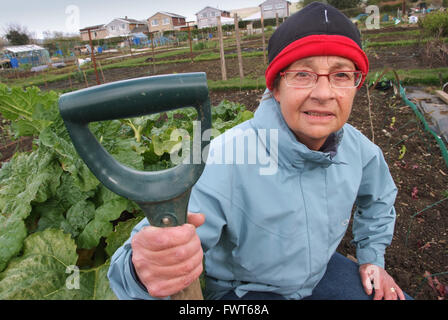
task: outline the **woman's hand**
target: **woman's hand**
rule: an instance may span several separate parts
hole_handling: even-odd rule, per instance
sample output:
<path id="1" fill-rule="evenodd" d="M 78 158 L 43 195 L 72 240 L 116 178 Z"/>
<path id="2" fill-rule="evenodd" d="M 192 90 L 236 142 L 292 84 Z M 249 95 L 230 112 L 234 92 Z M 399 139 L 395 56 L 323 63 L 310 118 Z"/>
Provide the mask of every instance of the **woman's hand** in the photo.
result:
<path id="1" fill-rule="evenodd" d="M 146 287 L 150 295 L 154 297 L 164 297 L 169 296 L 182 290 L 187 287 L 200 276 L 203 270 L 202 262 L 203 258 L 203 253 L 199 237 L 196 232 L 196 228 L 203 224 L 206 217 L 202 214 L 198 214 L 188 213 L 188 223 L 181 226 L 163 228 L 159 228 L 150 226 L 144 228 L 133 237 L 131 241 L 132 251 L 133 249 L 132 259 L 136 272 L 140 280 Z"/>
<path id="2" fill-rule="evenodd" d="M 383 299 L 386 300 L 405 300 L 403 292 L 399 286 L 395 282 L 393 278 L 382 268 L 378 266 L 371 264 L 362 264 L 359 269 L 360 274 L 362 283 L 364 287 L 366 294 L 371 295 L 373 289 L 375 293 L 373 300 L 379 300 Z"/>

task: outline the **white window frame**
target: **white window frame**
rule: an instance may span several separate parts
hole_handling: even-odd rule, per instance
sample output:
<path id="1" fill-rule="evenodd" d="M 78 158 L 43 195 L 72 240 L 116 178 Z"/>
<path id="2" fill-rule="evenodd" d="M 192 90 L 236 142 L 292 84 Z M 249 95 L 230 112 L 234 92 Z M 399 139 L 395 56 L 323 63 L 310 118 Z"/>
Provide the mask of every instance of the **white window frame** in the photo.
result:
<path id="1" fill-rule="evenodd" d="M 170 19 L 168 18 L 163 18 L 162 23 L 164 25 L 169 25 L 170 23 Z"/>
<path id="2" fill-rule="evenodd" d="M 159 19 L 154 19 L 152 20 L 151 21 L 151 26 L 158 26 L 159 25 L 158 20 Z"/>
<path id="3" fill-rule="evenodd" d="M 278 9 L 284 9 L 285 7 L 284 3 L 277 3 L 276 5 L 275 3 L 275 8 Z"/>
<path id="4" fill-rule="evenodd" d="M 265 11 L 269 11 L 273 9 L 273 6 L 271 5 L 265 5 L 263 9 Z"/>

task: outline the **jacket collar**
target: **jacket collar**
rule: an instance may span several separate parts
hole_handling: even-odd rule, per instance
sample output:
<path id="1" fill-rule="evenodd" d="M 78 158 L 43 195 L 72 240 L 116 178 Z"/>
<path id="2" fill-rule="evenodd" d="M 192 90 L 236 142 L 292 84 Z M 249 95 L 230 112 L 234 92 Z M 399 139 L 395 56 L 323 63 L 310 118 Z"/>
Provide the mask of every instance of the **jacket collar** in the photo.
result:
<path id="1" fill-rule="evenodd" d="M 322 147 L 320 151 L 315 151 L 310 149 L 302 143 L 298 141 L 287 125 L 280 110 L 280 105 L 271 95 L 269 90 L 266 90 L 262 100 L 252 119 L 252 123 L 255 129 L 266 129 L 268 137 L 271 129 L 278 129 L 278 161 L 279 165 L 292 166 L 298 168 L 302 168 L 305 162 L 309 162 L 314 165 L 327 167 L 332 164 L 339 164 L 343 162 L 335 160 L 338 148 L 342 140 L 343 134 L 343 128 L 330 135 Z M 270 143 L 272 139 L 266 139 L 266 149 L 270 150 Z"/>

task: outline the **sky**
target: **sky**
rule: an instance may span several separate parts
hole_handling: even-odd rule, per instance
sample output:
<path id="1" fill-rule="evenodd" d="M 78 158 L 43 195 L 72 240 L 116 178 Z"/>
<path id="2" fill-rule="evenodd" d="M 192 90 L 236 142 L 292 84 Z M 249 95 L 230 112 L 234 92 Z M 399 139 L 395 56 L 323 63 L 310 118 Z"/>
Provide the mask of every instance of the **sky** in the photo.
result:
<path id="1" fill-rule="evenodd" d="M 126 17 L 141 20 L 145 20 L 159 11 L 165 11 L 175 13 L 187 17 L 187 22 L 196 20 L 195 14 L 207 6 L 213 7 L 228 11 L 237 9 L 257 6 L 265 0 L 138 0 L 23 0 L 0 0 L 0 36 L 4 35 L 9 24 L 18 24 L 25 27 L 38 38 L 43 38 L 43 31 L 60 31 L 66 33 L 75 33 L 81 28 L 101 24 L 105 24 L 118 17 Z"/>

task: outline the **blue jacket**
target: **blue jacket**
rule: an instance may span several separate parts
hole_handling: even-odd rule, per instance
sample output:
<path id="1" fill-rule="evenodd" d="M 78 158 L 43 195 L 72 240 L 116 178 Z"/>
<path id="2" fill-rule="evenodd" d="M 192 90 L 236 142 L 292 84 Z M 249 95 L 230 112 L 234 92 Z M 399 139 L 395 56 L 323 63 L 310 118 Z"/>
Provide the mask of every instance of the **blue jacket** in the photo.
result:
<path id="1" fill-rule="evenodd" d="M 353 238 L 359 264 L 371 263 L 384 267 L 384 251 L 392 239 L 395 220 L 394 202 L 397 190 L 380 149 L 356 129 L 348 124 L 328 138 L 321 151 L 312 151 L 298 141 L 286 125 L 277 102 L 271 97 L 262 101 L 253 118 L 228 131 L 212 141 L 205 169 L 192 191 L 188 211 L 205 213 L 205 224 L 197 229 L 205 254 L 206 287 L 205 298 L 215 300 L 231 289 L 240 297 L 248 291 L 276 292 L 290 299 L 299 299 L 311 295 L 312 291 L 324 274 L 328 262 L 345 234 L 353 211 Z M 129 240 L 113 254 L 108 275 L 111 287 L 119 299 L 152 299 L 137 278 L 130 259 L 132 252 Z M 130 237 L 149 223 L 144 219 L 134 229 Z"/>

